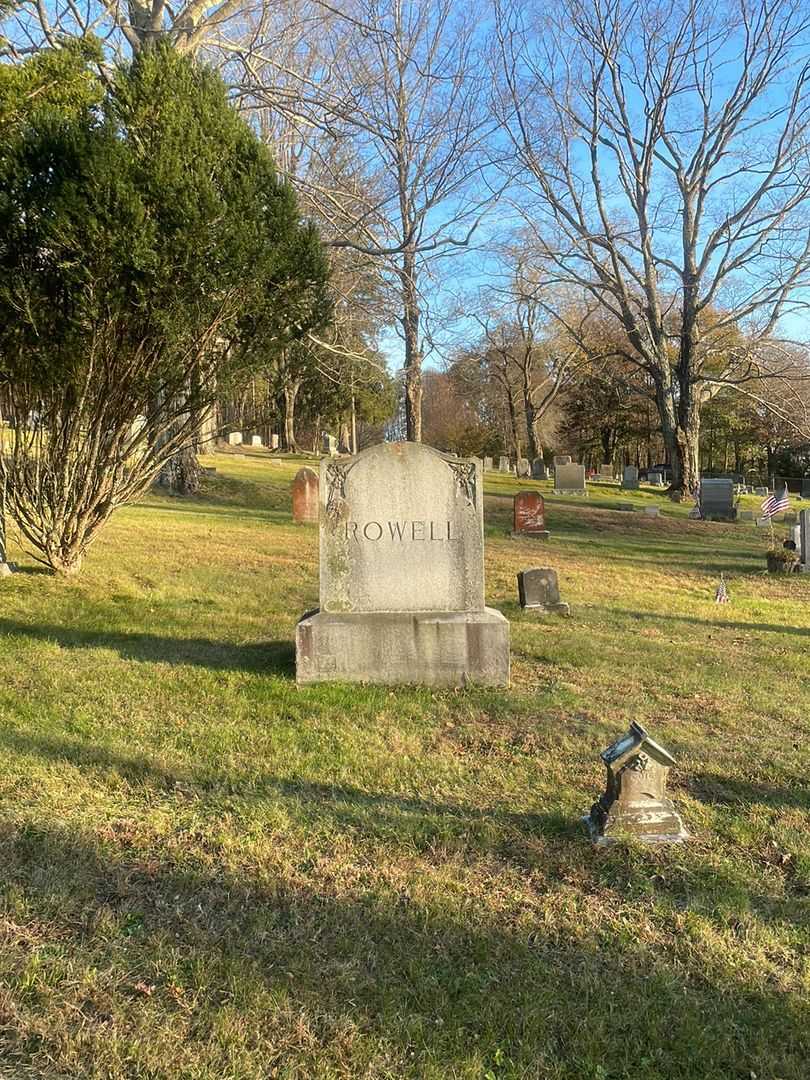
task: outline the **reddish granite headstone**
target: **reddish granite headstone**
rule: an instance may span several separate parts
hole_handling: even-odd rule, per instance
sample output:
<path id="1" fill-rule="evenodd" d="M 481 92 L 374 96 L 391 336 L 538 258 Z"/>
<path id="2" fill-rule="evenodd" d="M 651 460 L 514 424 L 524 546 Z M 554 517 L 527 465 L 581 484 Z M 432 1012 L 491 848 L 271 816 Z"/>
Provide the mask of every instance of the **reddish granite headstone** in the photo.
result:
<path id="1" fill-rule="evenodd" d="M 317 523 L 319 519 L 319 479 L 317 474 L 312 470 L 306 467 L 299 470 L 293 481 L 292 488 L 293 516 L 294 521 L 298 523 Z"/>
<path id="2" fill-rule="evenodd" d="M 550 535 L 546 529 L 544 501 L 543 496 L 533 491 L 520 492 L 514 497 L 513 516 L 513 535 L 535 537 L 544 539 Z"/>

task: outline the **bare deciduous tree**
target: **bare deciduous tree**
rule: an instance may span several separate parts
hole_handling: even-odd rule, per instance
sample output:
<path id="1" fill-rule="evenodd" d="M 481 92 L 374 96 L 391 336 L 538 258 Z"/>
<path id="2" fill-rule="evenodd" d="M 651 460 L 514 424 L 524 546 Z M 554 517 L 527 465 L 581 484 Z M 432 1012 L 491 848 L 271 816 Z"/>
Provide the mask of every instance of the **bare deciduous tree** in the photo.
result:
<path id="1" fill-rule="evenodd" d="M 348 249 L 378 260 L 392 284 L 404 352 L 407 438 L 421 440 L 421 375 L 425 340 L 423 283 L 445 257 L 468 246 L 482 215 L 494 198 L 490 189 L 478 183 L 484 162 L 483 147 L 492 123 L 485 107 L 479 26 L 454 0 L 396 0 L 386 8 L 370 0 L 358 0 L 337 12 L 327 5 L 317 36 L 292 53 L 282 68 L 272 49 L 255 34 L 233 61 L 243 65 L 243 94 L 287 118 L 321 168 L 310 167 L 297 178 L 298 189 L 318 207 L 318 218 L 333 222 L 334 230 L 327 242 L 337 249 Z M 347 187 L 336 175 L 327 149 L 336 143 L 356 161 L 363 183 Z M 317 56 L 312 53 L 312 40 L 317 40 Z"/>
<path id="2" fill-rule="evenodd" d="M 219 37 L 229 24 L 251 7 L 250 0 L 191 0 L 176 7 L 163 0 L 94 0 L 80 4 L 69 1 L 52 5 L 40 0 L 23 0 L 11 7 L 3 49 L 17 59 L 46 46 L 55 47 L 64 37 L 84 37 L 93 33 L 114 53 L 138 53 L 162 41 L 172 44 L 180 53 L 192 53 Z"/>
<path id="3" fill-rule="evenodd" d="M 524 192 L 520 205 L 556 281 L 585 290 L 623 327 L 629 342 L 628 358 L 644 368 L 653 380 L 665 442 L 673 464 L 673 496 L 692 488 L 697 480 L 701 404 L 723 385 L 741 386 L 777 374 L 784 351 L 762 346 L 785 330 L 785 318 L 805 306 L 805 289 L 810 283 L 810 172 L 808 160 L 810 114 L 809 21 L 806 6 L 793 0 L 680 0 L 668 5 L 650 5 L 631 0 L 562 0 L 547 19 L 534 21 L 517 2 L 497 0 L 497 22 L 502 82 L 498 108 L 523 172 Z"/>

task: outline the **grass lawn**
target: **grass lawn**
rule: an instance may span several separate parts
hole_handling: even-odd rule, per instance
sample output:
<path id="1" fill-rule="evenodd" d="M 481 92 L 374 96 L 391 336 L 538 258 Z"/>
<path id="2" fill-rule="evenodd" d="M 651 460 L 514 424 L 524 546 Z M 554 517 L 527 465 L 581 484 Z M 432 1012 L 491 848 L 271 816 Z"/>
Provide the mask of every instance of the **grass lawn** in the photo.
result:
<path id="1" fill-rule="evenodd" d="M 629 495 L 596 483 L 588 499 L 552 497 L 549 487 L 487 474 L 487 600 L 512 622 L 513 688 L 448 692 L 331 686 L 295 689 L 292 641 L 296 618 L 317 604 L 317 530 L 291 523 L 289 482 L 301 463 L 256 453 L 212 457 L 218 471 L 198 500 L 153 496 L 115 516 L 76 581 L 53 580 L 15 549 L 22 572 L 0 584 L 0 1078 L 429 1078 L 433 1080 L 808 1080 L 810 1068 L 810 580 L 764 574 L 765 534 L 753 526 L 693 522 L 652 489 Z M 579 820 L 604 786 L 599 752 L 633 720 L 641 720 L 679 759 L 671 781 L 693 841 L 670 850 L 591 849 Z M 524 614 L 517 605 L 515 574 L 530 564 L 556 566 L 571 619 Z M 522 486 L 544 490 L 552 538 L 547 544 L 508 539 L 512 494 Z M 616 510 L 627 501 L 664 506 L 659 520 Z M 720 571 L 726 574 L 732 603 L 712 602 Z"/>

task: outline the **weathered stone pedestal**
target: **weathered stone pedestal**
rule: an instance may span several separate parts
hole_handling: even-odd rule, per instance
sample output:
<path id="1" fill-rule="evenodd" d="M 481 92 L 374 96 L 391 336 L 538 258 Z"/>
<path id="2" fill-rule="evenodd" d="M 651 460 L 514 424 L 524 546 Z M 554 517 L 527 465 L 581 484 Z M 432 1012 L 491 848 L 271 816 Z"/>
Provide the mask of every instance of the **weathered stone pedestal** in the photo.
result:
<path id="1" fill-rule="evenodd" d="M 484 606 L 482 477 L 480 461 L 452 457 L 417 443 L 383 443 L 352 457 L 323 459 L 320 474 L 320 609 L 302 617 L 296 629 L 296 678 L 300 684 L 337 681 L 436 686 L 507 685 L 509 681 L 509 622 L 498 612 Z"/>
<path id="2" fill-rule="evenodd" d="M 689 838 L 674 804 L 665 794 L 667 775 L 675 760 L 664 748 L 654 741 L 640 724 L 632 722 L 629 732 L 600 754 L 607 768 L 606 792 L 593 805 L 589 815 L 583 819 L 595 845 L 607 845 L 623 838 L 632 838 L 650 844 L 679 843 Z"/>
<path id="3" fill-rule="evenodd" d="M 381 684 L 413 684 L 449 687 L 473 684 L 495 686 L 508 684 L 510 672 L 509 647 L 509 625 L 503 614 L 485 607 L 481 612 L 437 612 L 344 614 L 315 611 L 304 616 L 296 627 L 296 677 L 300 684 L 332 680 Z"/>

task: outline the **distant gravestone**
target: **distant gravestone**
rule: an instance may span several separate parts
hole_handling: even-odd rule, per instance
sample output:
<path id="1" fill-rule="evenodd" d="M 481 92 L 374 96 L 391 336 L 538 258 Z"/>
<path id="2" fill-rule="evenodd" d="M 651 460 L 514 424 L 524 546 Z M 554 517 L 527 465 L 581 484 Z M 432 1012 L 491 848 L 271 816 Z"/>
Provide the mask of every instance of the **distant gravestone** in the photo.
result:
<path id="1" fill-rule="evenodd" d="M 800 552 L 800 570 L 804 573 L 810 573 L 810 510 L 802 510 L 799 515 L 799 542 L 797 550 Z"/>
<path id="2" fill-rule="evenodd" d="M 554 455 L 553 462 L 554 466 L 566 466 L 571 464 L 572 460 L 570 455 Z"/>
<path id="3" fill-rule="evenodd" d="M 770 527 L 771 523 L 771 519 L 768 517 L 756 517 L 756 526 L 759 528 L 765 528 Z"/>
<path id="4" fill-rule="evenodd" d="M 269 445 L 270 449 L 275 450 L 279 448 L 280 442 L 279 436 L 276 432 L 270 435 L 270 441 Z"/>
<path id="5" fill-rule="evenodd" d="M 512 536 L 516 538 L 528 537 L 539 539 L 546 539 L 550 536 L 546 528 L 545 517 L 545 506 L 543 496 L 534 491 L 516 493 L 513 502 L 513 527 Z"/>
<path id="6" fill-rule="evenodd" d="M 298 523 L 317 523 L 319 519 L 319 479 L 317 474 L 311 469 L 304 467 L 298 471 L 293 481 L 292 488 L 293 516 L 294 521 Z"/>
<path id="7" fill-rule="evenodd" d="M 755 512 L 752 510 L 740 510 L 738 513 L 738 521 L 753 522 L 755 519 Z"/>
<path id="8" fill-rule="evenodd" d="M 583 495 L 587 494 L 584 466 L 575 464 L 555 465 L 554 490 L 556 494 L 576 494 Z"/>
<path id="9" fill-rule="evenodd" d="M 299 683 L 331 681 L 457 686 L 469 684 L 506 685 L 509 680 L 509 622 L 498 612 L 484 606 L 483 471 L 479 460 L 452 457 L 417 443 L 382 443 L 345 460 L 322 460 L 320 468 L 320 609 L 303 617 L 296 630 L 296 675 Z"/>
<path id="10" fill-rule="evenodd" d="M 763 498 L 767 496 L 769 492 L 768 488 L 764 486 L 759 486 L 754 489 L 754 494 Z"/>
<path id="11" fill-rule="evenodd" d="M 627 466 L 623 469 L 622 482 L 621 487 L 626 490 L 638 490 L 639 486 L 638 468 L 634 466 Z"/>
<path id="12" fill-rule="evenodd" d="M 601 464 L 599 467 L 599 477 L 603 480 L 614 480 L 614 472 L 612 464 Z"/>
<path id="13" fill-rule="evenodd" d="M 659 472 L 653 471 L 648 473 L 647 482 L 653 486 L 663 486 L 663 475 Z"/>
<path id="14" fill-rule="evenodd" d="M 536 480 L 544 480 L 548 479 L 548 470 L 543 459 L 541 458 L 535 458 L 532 463 L 532 478 Z"/>
<path id="15" fill-rule="evenodd" d="M 235 431 L 228 434 L 227 439 L 228 445 L 233 446 L 237 446 L 242 444 L 243 439 L 242 432 L 238 431 Z"/>
<path id="16" fill-rule="evenodd" d="M 485 456 L 483 460 L 483 467 L 485 471 L 493 471 L 493 458 L 489 456 Z"/>
<path id="17" fill-rule="evenodd" d="M 530 478 L 531 474 L 531 465 L 527 458 L 519 458 L 516 467 L 516 475 L 520 478 Z"/>
<path id="18" fill-rule="evenodd" d="M 502 473 L 506 472 L 507 473 L 511 471 L 510 462 L 508 456 L 500 455 L 498 469 Z"/>
<path id="19" fill-rule="evenodd" d="M 666 786 L 669 770 L 675 763 L 673 757 L 659 744 L 653 740 L 642 726 L 633 721 L 628 732 L 600 754 L 607 769 L 606 791 L 592 807 L 589 815 L 584 819 L 594 844 L 609 845 L 625 835 L 647 843 L 678 843 L 688 839 L 684 824 L 673 803 L 666 795 Z"/>
<path id="20" fill-rule="evenodd" d="M 263 447 L 263 442 L 261 436 L 257 435 L 253 435 L 251 438 L 251 447 Z"/>
<path id="21" fill-rule="evenodd" d="M 704 520 L 718 520 L 733 521 L 736 517 L 734 498 L 733 481 L 729 479 L 706 479 L 701 481 L 700 490 L 700 505 L 701 515 Z"/>
<path id="22" fill-rule="evenodd" d="M 322 447 L 323 453 L 332 456 L 337 455 L 337 440 L 331 434 L 323 433 L 322 438 Z"/>
<path id="23" fill-rule="evenodd" d="M 561 601 L 560 597 L 557 572 L 550 568 L 531 568 L 518 573 L 518 589 L 521 608 L 565 615 L 570 613 L 569 605 Z"/>

